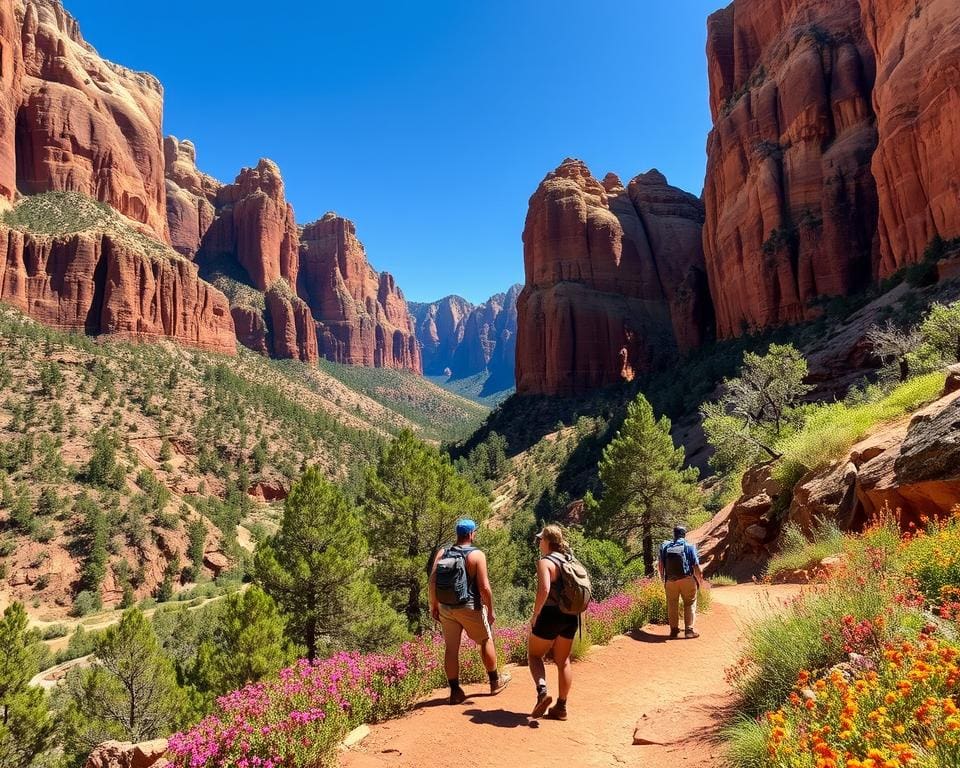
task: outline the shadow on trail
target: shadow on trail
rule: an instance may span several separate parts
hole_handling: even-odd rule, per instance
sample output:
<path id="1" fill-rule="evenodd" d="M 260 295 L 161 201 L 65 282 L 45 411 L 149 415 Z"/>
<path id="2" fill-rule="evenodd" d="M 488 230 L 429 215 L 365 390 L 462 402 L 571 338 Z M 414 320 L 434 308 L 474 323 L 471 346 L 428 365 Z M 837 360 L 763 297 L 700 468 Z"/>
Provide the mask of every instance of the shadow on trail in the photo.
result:
<path id="1" fill-rule="evenodd" d="M 450 706 L 449 701 L 447 696 L 444 697 L 422 701 L 415 704 L 412 709 L 416 710 L 445 706 Z M 468 697 L 468 701 L 473 697 Z"/>
<path id="2" fill-rule="evenodd" d="M 663 643 L 671 640 L 667 634 L 656 634 L 642 630 L 629 632 L 627 636 L 639 642 L 650 643 Z"/>
<path id="3" fill-rule="evenodd" d="M 470 717 L 471 723 L 490 725 L 503 728 L 514 728 L 524 726 L 535 728 L 539 727 L 537 721 L 529 719 L 527 714 L 508 711 L 501 708 L 496 710 L 487 710 L 473 709 L 467 710 L 463 713 Z"/>

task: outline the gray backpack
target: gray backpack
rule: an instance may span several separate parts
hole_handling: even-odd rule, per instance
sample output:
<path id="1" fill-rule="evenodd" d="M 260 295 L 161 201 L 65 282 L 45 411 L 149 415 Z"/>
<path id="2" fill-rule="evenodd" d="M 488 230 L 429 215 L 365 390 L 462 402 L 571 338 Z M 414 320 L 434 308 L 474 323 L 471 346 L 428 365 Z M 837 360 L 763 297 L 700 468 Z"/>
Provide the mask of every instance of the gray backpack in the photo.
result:
<path id="1" fill-rule="evenodd" d="M 560 588 L 558 592 L 558 606 L 561 612 L 571 615 L 579 615 L 585 611 L 592 599 L 592 583 L 589 574 L 583 565 L 571 554 L 566 555 L 553 554 L 546 556 L 558 566 L 560 578 Z"/>

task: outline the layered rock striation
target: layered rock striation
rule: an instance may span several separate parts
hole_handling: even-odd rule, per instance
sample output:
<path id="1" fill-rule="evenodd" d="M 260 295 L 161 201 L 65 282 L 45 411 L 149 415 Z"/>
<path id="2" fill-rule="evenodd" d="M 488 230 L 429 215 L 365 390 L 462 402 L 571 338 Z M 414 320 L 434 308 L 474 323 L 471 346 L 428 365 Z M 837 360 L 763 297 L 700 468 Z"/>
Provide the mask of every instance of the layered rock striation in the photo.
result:
<path id="1" fill-rule="evenodd" d="M 0 161 L 0 190 L 9 198 L 9 173 L 10 145 L 14 147 L 16 188 L 26 195 L 52 191 L 76 191 L 110 205 L 161 241 L 168 242 L 166 212 L 162 131 L 163 90 L 153 75 L 135 72 L 103 60 L 81 37 L 77 22 L 65 11 L 59 0 L 1 0 L 0 7 L 0 32 L 4 41 L 3 64 L 4 95 L 0 101 L 0 127 L 4 149 Z M 12 102 L 16 114 L 11 137 L 9 117 Z M 20 30 L 10 30 L 11 17 Z"/>
<path id="2" fill-rule="evenodd" d="M 482 304 L 474 305 L 459 296 L 449 296 L 432 303 L 411 304 L 410 309 L 416 324 L 416 335 L 422 350 L 424 373 L 456 380 L 487 372 L 496 389 L 512 387 L 514 379 L 517 318 L 516 305 L 522 286 L 514 285 L 507 292 L 496 294 Z"/>
<path id="3" fill-rule="evenodd" d="M 960 5 L 952 0 L 860 0 L 863 29 L 876 58 L 876 81 L 872 96 L 878 131 L 878 146 L 871 162 L 879 199 L 879 260 L 876 270 L 880 277 L 888 276 L 903 266 L 921 261 L 930 242 L 938 235 L 946 241 L 960 235 L 960 53 Z"/>
<path id="4" fill-rule="evenodd" d="M 308 305 L 317 323 L 316 330 L 320 353 L 325 358 L 345 364 L 400 369 L 422 372 L 421 352 L 407 304 L 392 275 L 386 272 L 378 273 L 368 263 L 363 245 L 356 236 L 356 229 L 353 222 L 328 212 L 319 220 L 305 226 L 301 232 L 300 255 L 300 274 L 297 293 Z"/>
<path id="5" fill-rule="evenodd" d="M 517 391 L 524 394 L 574 394 L 625 380 L 700 344 L 710 331 L 711 315 L 702 251 L 703 208 L 698 198 L 668 185 L 656 170 L 636 177 L 626 187 L 612 174 L 599 183 L 581 160 L 568 159 L 546 177 L 531 198 L 523 236 L 526 283 L 518 299 L 516 370 Z"/>
<path id="6" fill-rule="evenodd" d="M 713 129 L 708 137 L 703 242 L 719 337 L 807 319 L 818 311 L 810 302 L 818 296 L 846 295 L 866 285 L 876 272 L 877 185 L 871 172 L 871 158 L 877 145 L 877 122 L 871 99 L 875 76 L 875 56 L 864 32 L 858 0 L 738 0 L 709 18 L 707 50 Z"/>

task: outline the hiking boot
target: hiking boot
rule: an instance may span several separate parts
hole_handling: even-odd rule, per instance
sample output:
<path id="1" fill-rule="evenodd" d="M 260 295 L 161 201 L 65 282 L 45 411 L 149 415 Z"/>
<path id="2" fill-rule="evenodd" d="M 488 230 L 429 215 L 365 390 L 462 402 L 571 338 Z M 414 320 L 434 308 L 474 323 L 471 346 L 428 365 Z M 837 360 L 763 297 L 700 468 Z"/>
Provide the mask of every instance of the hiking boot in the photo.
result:
<path id="1" fill-rule="evenodd" d="M 466 700 L 467 696 L 465 692 L 462 688 L 458 688 L 450 692 L 449 704 L 454 705 L 461 704 Z"/>
<path id="2" fill-rule="evenodd" d="M 554 700 L 545 692 L 538 696 L 536 704 L 530 716 L 533 719 L 537 719 L 543 716 Z"/>
<path id="3" fill-rule="evenodd" d="M 509 672 L 500 671 L 498 675 L 497 682 L 490 682 L 490 695 L 495 695 L 505 688 L 512 678 Z"/>
<path id="4" fill-rule="evenodd" d="M 549 709 L 546 715 L 547 719 L 563 721 L 567 720 L 567 710 L 565 705 L 562 706 L 558 704 Z"/>
<path id="5" fill-rule="evenodd" d="M 679 635 L 679 628 L 674 628 L 670 630 L 669 639 L 674 639 L 678 637 Z"/>
<path id="6" fill-rule="evenodd" d="M 684 633 L 686 638 L 697 638 L 701 635 L 697 632 L 692 628 L 687 628 Z"/>

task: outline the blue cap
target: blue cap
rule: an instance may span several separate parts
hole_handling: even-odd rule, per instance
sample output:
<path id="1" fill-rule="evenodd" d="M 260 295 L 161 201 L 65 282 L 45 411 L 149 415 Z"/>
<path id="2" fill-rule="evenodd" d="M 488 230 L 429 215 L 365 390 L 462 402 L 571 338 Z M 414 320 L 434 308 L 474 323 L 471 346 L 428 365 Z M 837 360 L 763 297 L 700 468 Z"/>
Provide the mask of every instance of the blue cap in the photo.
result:
<path id="1" fill-rule="evenodd" d="M 458 537 L 464 537 L 476 530 L 477 526 L 476 522 L 471 519 L 464 518 L 459 520 L 456 525 L 456 533 Z"/>

